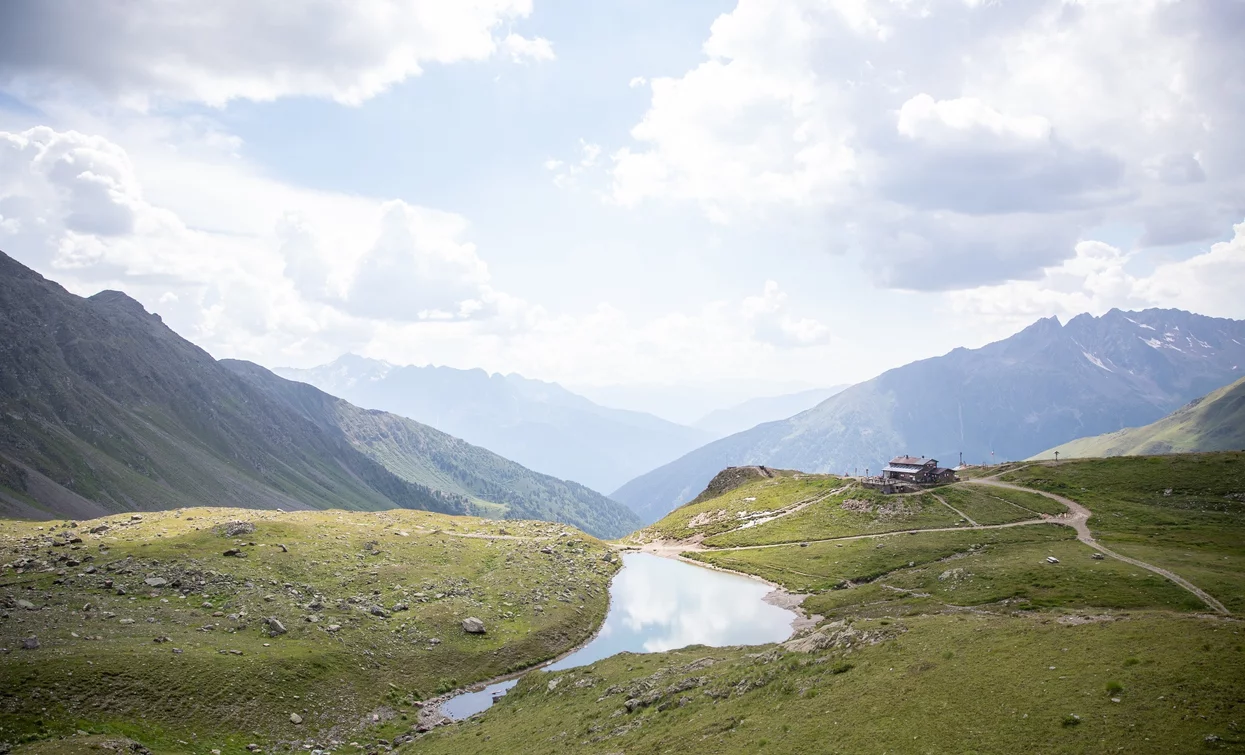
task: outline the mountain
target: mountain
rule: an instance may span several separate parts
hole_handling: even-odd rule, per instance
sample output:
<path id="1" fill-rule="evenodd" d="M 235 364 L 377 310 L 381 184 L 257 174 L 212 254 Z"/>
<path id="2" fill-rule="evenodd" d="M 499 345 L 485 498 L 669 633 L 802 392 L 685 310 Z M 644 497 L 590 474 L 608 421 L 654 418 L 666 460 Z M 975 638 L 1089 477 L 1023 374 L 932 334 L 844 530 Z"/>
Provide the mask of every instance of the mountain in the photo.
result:
<path id="1" fill-rule="evenodd" d="M 762 423 L 784 419 L 814 407 L 823 401 L 840 392 L 848 386 L 839 385 L 831 388 L 815 389 L 784 395 L 754 398 L 734 406 L 713 411 L 694 423 L 694 427 L 704 430 L 718 437 L 723 437 L 752 428 Z"/>
<path id="2" fill-rule="evenodd" d="M 673 460 L 714 438 L 709 432 L 672 423 L 644 413 L 603 407 L 558 385 L 513 374 L 505 375 L 443 367 L 399 366 L 347 354 L 332 363 L 310 369 L 277 369 L 279 375 L 312 385 L 364 407 L 387 411 L 411 418 L 491 450 L 540 472 L 576 481 L 597 490 L 612 490 L 638 474 Z"/>
<path id="3" fill-rule="evenodd" d="M 1062 458 L 1124 456 L 1238 450 L 1245 450 L 1245 377 L 1202 398 L 1196 399 L 1175 412 L 1147 426 L 1127 429 L 1098 436 L 1078 439 L 1035 455 L 1033 459 L 1052 459 L 1057 451 Z"/>
<path id="4" fill-rule="evenodd" d="M 75 517 L 209 505 L 253 508 L 374 510 L 400 508 L 562 521 L 607 537 L 633 530 L 636 518 L 621 505 L 579 485 L 535 473 L 497 455 L 410 420 L 360 409 L 305 385 L 286 381 L 252 364 L 218 361 L 165 326 L 160 318 L 121 292 L 105 291 L 83 300 L 0 253 L 0 513 L 41 519 L 53 514 Z"/>
<path id="5" fill-rule="evenodd" d="M 976 349 L 958 348 L 943 356 L 914 362 L 847 389 L 806 412 L 718 440 L 622 486 L 612 495 L 652 522 L 698 493 L 718 470 L 728 466 L 759 464 L 821 472 L 878 470 L 886 460 L 901 452 L 932 456 L 954 465 L 962 451 L 966 462 L 1025 458 L 1070 439 L 1150 423 L 1189 401 L 1241 376 L 1245 363 L 1245 322 L 1206 317 L 1177 310 L 1152 309 L 1141 312 L 1111 311 L 1098 318 L 1083 313 L 1062 326 L 1055 317 L 1043 319 L 1007 339 Z M 897 335 L 897 344 L 919 336 L 919 331 Z"/>

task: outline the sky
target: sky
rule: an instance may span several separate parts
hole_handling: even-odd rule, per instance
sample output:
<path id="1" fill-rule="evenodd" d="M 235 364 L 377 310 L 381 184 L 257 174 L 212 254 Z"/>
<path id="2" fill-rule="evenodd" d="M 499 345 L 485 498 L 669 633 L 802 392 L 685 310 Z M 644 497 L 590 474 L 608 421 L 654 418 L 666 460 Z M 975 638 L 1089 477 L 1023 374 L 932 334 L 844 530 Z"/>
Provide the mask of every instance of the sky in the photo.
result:
<path id="1" fill-rule="evenodd" d="M 1161 306 L 1245 319 L 1245 4 L 1231 0 L 576 0 L 309 0 L 297 4 L 243 0 L 10 0 L 0 5 L 0 249 L 78 294 L 122 289 L 214 356 L 306 368 L 351 352 L 400 364 L 435 364 L 521 374 L 584 389 L 733 385 L 739 394 L 857 382 L 907 362 L 1003 338 L 1039 318 Z"/>

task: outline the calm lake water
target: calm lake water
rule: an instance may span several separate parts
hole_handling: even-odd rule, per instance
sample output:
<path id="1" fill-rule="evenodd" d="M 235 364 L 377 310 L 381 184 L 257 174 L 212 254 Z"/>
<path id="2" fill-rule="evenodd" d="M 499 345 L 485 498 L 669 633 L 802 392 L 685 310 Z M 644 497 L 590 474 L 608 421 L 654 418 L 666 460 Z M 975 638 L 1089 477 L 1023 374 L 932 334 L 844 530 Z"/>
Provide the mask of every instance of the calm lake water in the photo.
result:
<path id="1" fill-rule="evenodd" d="M 758 581 L 643 553 L 628 553 L 622 555 L 623 567 L 610 584 L 611 604 L 599 635 L 579 650 L 544 669 L 559 670 L 585 665 L 624 651 L 640 653 L 660 652 L 696 644 L 718 647 L 769 643 L 785 640 L 791 635 L 795 612 L 765 603 L 763 598 L 772 588 Z M 463 719 L 491 707 L 495 695 L 502 695 L 518 681 L 514 679 L 494 684 L 481 691 L 462 694 L 441 705 L 442 712 L 454 719 Z"/>

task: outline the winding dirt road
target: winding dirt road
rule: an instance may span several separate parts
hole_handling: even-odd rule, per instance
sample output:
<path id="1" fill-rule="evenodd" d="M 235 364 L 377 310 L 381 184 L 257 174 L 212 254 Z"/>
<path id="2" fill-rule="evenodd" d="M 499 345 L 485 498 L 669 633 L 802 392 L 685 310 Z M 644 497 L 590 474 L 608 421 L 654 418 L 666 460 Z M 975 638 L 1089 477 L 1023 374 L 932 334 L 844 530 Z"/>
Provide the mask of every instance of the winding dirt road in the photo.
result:
<path id="1" fill-rule="evenodd" d="M 1059 520 L 1059 523 L 1071 526 L 1076 530 L 1078 540 L 1094 548 L 1105 555 L 1162 576 L 1192 593 L 1217 612 L 1226 615 L 1231 614 L 1222 603 L 1204 591 L 1173 572 L 1117 553 L 1105 547 L 1094 538 L 1087 524 L 1092 512 L 1084 506 L 1068 498 L 1047 492 L 1000 481 L 993 478 L 982 478 L 967 481 L 968 483 L 1002 488 L 1038 494 L 1060 503 L 1068 508 L 1072 515 Z"/>

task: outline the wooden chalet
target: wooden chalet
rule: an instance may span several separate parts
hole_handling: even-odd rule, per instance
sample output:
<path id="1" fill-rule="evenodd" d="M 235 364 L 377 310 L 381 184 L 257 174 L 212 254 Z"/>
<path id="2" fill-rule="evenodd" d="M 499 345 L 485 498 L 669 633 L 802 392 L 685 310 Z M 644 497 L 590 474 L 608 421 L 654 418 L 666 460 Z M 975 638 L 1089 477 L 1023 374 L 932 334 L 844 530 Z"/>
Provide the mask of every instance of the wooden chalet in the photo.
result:
<path id="1" fill-rule="evenodd" d="M 939 467 L 937 460 L 923 457 L 899 456 L 891 460 L 883 470 L 883 479 L 899 482 L 907 482 L 919 484 L 928 484 L 948 482 L 955 482 L 957 478 L 953 470 L 948 468 Z"/>

